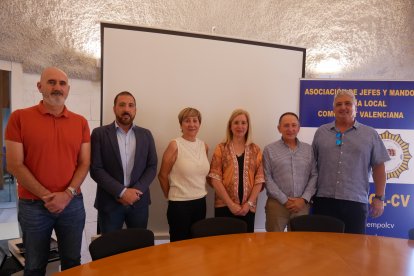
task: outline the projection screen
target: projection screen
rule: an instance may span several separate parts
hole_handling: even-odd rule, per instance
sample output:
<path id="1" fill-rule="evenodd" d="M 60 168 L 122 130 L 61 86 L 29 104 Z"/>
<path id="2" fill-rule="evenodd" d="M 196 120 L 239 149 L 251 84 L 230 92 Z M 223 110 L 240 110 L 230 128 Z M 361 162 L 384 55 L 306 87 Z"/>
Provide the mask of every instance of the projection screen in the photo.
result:
<path id="1" fill-rule="evenodd" d="M 108 124 L 114 121 L 113 100 L 116 94 L 126 90 L 134 94 L 137 102 L 137 114 L 134 123 L 150 130 L 154 137 L 160 166 L 162 155 L 169 141 L 181 135 L 177 114 L 185 107 L 196 107 L 202 114 L 202 122 L 198 137 L 208 144 L 210 161 L 216 145 L 224 139 L 227 120 L 235 108 L 242 108 L 250 112 L 253 141 L 262 148 L 280 137 L 277 131 L 277 119 L 283 113 L 288 111 L 299 112 L 299 80 L 304 77 L 306 49 L 263 42 L 211 35 L 105 23 L 101 23 L 102 77 L 101 124 Z M 150 187 L 152 202 L 150 209 L 149 228 L 159 236 L 168 234 L 168 226 L 166 217 L 167 201 L 163 196 L 157 178 Z M 264 190 L 260 195 L 255 228 L 259 231 L 263 231 L 265 221 L 264 206 L 266 195 Z M 208 209 L 207 216 L 213 216 L 214 192 L 209 186 L 207 200 Z"/>

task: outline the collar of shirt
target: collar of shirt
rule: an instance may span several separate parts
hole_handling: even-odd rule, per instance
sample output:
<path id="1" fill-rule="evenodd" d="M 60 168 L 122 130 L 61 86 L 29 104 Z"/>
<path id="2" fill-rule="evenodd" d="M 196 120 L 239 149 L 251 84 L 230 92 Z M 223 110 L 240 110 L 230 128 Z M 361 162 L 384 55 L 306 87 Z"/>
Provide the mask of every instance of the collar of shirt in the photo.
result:
<path id="1" fill-rule="evenodd" d="M 329 129 L 336 131 L 334 132 L 339 132 L 336 127 L 335 122 L 334 120 L 333 122 L 329 123 Z M 356 120 L 354 120 L 354 125 L 353 123 L 352 129 L 358 129 L 360 125 L 360 123 Z"/>
<path id="2" fill-rule="evenodd" d="M 53 116 L 56 117 L 64 117 L 68 118 L 69 116 L 69 112 L 65 105 L 64 108 L 62 112 L 59 116 L 55 116 L 48 111 L 45 107 L 43 103 L 43 100 L 41 100 L 38 105 L 38 109 L 40 113 L 44 115 L 48 114 Z"/>
<path id="3" fill-rule="evenodd" d="M 116 120 L 114 121 L 115 127 L 115 128 L 117 131 L 121 131 L 122 133 L 126 134 L 131 131 L 135 126 L 135 124 L 132 124 L 131 128 L 128 130 L 128 132 L 125 132 L 118 124 Z"/>
<path id="4" fill-rule="evenodd" d="M 296 145 L 298 148 L 301 143 L 299 139 L 297 138 L 295 138 L 296 142 Z M 280 138 L 282 139 L 280 139 L 284 145 L 288 146 L 288 143 L 287 145 L 283 139 L 283 137 Z"/>

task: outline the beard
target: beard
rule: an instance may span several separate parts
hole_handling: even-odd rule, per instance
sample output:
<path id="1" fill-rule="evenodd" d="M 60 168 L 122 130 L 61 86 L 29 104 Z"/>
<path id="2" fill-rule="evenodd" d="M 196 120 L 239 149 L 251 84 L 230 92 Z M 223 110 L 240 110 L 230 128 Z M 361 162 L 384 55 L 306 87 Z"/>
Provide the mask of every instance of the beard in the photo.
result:
<path id="1" fill-rule="evenodd" d="M 133 116 L 129 113 L 126 112 L 121 115 L 116 115 L 116 119 L 118 123 L 124 126 L 130 126 L 132 124 L 135 117 L 136 116 Z"/>
<path id="2" fill-rule="evenodd" d="M 50 105 L 55 106 L 63 106 L 65 103 L 66 98 L 64 96 L 63 92 L 59 91 L 52 91 L 50 94 L 42 93 L 43 95 L 43 100 Z"/>

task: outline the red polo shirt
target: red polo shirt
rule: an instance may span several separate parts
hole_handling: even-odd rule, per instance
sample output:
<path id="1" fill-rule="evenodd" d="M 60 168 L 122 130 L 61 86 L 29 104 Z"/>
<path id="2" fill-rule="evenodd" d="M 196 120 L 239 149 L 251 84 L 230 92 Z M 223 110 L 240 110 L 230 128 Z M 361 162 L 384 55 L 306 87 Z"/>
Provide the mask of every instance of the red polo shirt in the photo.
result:
<path id="1" fill-rule="evenodd" d="M 42 101 L 38 105 L 28 108 L 14 111 L 11 115 L 6 128 L 5 139 L 23 144 L 24 152 L 24 163 L 38 181 L 51 192 L 64 191 L 69 184 L 76 168 L 78 156 L 82 143 L 90 142 L 90 133 L 87 121 L 84 117 L 69 111 L 65 107 L 61 115 L 57 117 L 47 112 Z M 18 192 L 19 198 L 30 199 L 39 199 L 27 190 L 22 185 L 18 185 Z"/>

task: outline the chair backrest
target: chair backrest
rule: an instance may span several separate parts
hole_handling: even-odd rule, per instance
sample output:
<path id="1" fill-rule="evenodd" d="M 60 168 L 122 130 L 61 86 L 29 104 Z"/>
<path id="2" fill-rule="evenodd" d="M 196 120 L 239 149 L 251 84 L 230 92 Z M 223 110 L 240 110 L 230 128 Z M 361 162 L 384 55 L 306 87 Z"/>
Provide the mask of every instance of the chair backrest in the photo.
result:
<path id="1" fill-rule="evenodd" d="M 7 258 L 7 255 L 5 251 L 4 253 L 4 251 L 0 246 L 0 270 L 2 269 L 3 265 L 5 262 Z M 0 274 L 1 276 L 1 272 Z"/>
<path id="2" fill-rule="evenodd" d="M 414 228 L 413 228 L 409 230 L 408 233 L 408 237 L 410 240 L 414 240 Z"/>
<path id="3" fill-rule="evenodd" d="M 193 224 L 191 228 L 191 233 L 192 237 L 197 238 L 210 236 L 232 234 L 243 233 L 247 233 L 247 224 L 243 220 L 235 218 L 227 217 L 217 217 L 213 218 L 209 218 L 201 220 Z"/>
<path id="4" fill-rule="evenodd" d="M 322 215 L 316 215 L 313 214 L 309 215 L 305 215 L 296 217 L 291 219 L 289 223 L 290 223 L 290 227 L 291 231 L 296 231 L 317 232 L 334 232 L 343 233 L 345 229 L 345 225 L 343 221 L 333 217 Z"/>
<path id="5" fill-rule="evenodd" d="M 129 228 L 107 233 L 103 235 L 91 242 L 89 249 L 92 259 L 95 260 L 125 252 L 154 245 L 154 233 L 150 230 L 138 228 Z"/>

